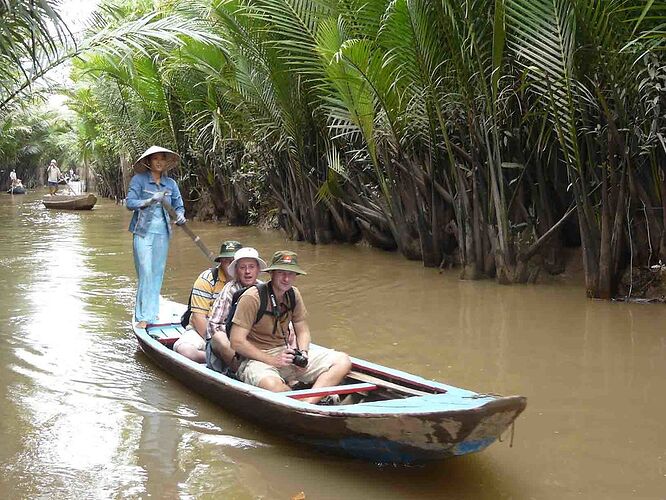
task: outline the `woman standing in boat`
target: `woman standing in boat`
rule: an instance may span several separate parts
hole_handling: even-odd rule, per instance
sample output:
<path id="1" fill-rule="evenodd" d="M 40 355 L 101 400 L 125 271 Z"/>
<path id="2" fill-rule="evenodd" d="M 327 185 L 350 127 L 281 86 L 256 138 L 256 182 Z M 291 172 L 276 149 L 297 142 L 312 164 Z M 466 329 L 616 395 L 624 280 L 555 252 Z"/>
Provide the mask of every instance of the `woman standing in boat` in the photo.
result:
<path id="1" fill-rule="evenodd" d="M 127 208 L 134 211 L 128 230 L 133 233 L 133 243 L 134 261 L 138 279 L 138 285 L 134 317 L 138 327 L 145 328 L 146 324 L 157 321 L 159 312 L 159 298 L 168 252 L 169 240 L 172 233 L 168 214 L 162 203 L 169 203 L 177 214 L 176 224 L 180 225 L 186 223 L 182 198 L 176 182 L 165 172 L 177 164 L 180 158 L 177 153 L 158 146 L 150 146 L 133 165 L 136 174 L 131 178 L 126 201 Z"/>

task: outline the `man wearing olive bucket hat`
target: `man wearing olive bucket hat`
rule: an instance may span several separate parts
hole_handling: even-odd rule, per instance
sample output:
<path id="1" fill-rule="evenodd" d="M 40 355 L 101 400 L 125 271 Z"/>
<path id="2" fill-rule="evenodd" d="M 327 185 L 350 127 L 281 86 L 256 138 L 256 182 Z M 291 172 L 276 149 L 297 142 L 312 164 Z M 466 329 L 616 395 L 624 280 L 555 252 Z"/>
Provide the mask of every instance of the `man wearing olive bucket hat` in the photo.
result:
<path id="1" fill-rule="evenodd" d="M 230 343 L 232 347 L 242 358 L 236 374 L 241 381 L 275 392 L 290 391 L 289 382 L 313 383 L 313 388 L 337 386 L 351 369 L 351 360 L 346 354 L 310 344 L 310 332 L 306 319 L 307 313 L 300 292 L 293 285 L 297 275 L 306 275 L 305 271 L 299 266 L 296 253 L 284 250 L 276 252 L 265 271 L 270 273 L 271 279 L 267 286 L 268 300 L 266 313 L 256 319 L 262 302 L 258 287 L 250 288 L 239 297 L 236 310 L 231 319 Z M 296 348 L 288 347 L 290 320 L 293 324 L 296 341 Z M 315 404 L 321 401 L 321 396 L 302 399 L 302 401 Z M 327 404 L 335 403 L 329 397 Z"/>
<path id="2" fill-rule="evenodd" d="M 135 309 L 135 319 L 137 326 L 142 328 L 158 319 L 159 311 L 159 298 L 168 252 L 169 241 L 172 231 L 168 214 L 162 203 L 165 199 L 173 208 L 177 214 L 176 225 L 186 223 L 182 198 L 177 183 L 165 173 L 178 164 L 180 158 L 177 153 L 158 146 L 151 146 L 138 159 L 133 166 L 135 173 L 130 182 L 125 206 L 134 212 L 128 230 L 133 233 L 133 242 L 134 260 L 138 281 Z"/>
<path id="3" fill-rule="evenodd" d="M 233 274 L 228 270 L 234 259 L 234 254 L 244 247 L 240 242 L 233 240 L 226 240 L 221 245 L 220 252 L 214 261 L 219 264 L 214 268 L 204 270 L 197 278 L 191 290 L 188 302 L 188 309 L 181 319 L 181 324 L 187 327 L 184 333 L 173 345 L 173 350 L 196 362 L 203 363 L 207 360 L 205 351 L 209 319 L 213 306 L 226 284 L 233 279 Z"/>

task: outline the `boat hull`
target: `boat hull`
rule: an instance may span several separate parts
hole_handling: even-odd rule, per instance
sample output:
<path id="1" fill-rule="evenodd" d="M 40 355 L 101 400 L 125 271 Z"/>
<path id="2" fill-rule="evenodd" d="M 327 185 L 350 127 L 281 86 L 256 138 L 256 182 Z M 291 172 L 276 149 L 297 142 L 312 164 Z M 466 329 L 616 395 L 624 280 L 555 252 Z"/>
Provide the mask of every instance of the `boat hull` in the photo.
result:
<path id="1" fill-rule="evenodd" d="M 351 405 L 319 406 L 306 403 L 242 383 L 208 369 L 181 356 L 150 336 L 145 330 L 135 329 L 135 334 L 144 353 L 159 366 L 191 389 L 226 409 L 271 429 L 281 435 L 326 451 L 383 463 L 413 464 L 481 451 L 498 439 L 526 407 L 526 398 L 519 396 L 505 397 L 485 396 L 435 382 L 425 380 L 410 374 L 353 358 L 354 369 L 386 372 L 395 379 L 411 381 L 414 387 L 422 386 L 443 392 L 401 399 Z"/>
<path id="2" fill-rule="evenodd" d="M 76 210 L 91 210 L 97 202 L 97 198 L 92 194 L 86 194 L 84 195 L 54 195 L 42 199 L 42 202 L 46 208 L 53 209 Z"/>

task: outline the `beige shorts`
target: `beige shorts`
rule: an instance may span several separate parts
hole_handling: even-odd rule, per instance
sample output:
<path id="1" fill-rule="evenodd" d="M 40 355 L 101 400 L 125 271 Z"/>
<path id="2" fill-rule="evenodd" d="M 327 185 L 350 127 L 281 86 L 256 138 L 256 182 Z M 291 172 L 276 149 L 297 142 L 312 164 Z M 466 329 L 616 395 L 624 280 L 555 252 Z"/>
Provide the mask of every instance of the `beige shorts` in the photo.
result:
<path id="1" fill-rule="evenodd" d="M 204 351 L 205 349 L 205 340 L 193 329 L 187 329 L 181 336 L 173 345 L 173 350 L 178 353 L 178 348 L 184 344 L 188 344 L 194 346 L 197 350 Z"/>
<path id="2" fill-rule="evenodd" d="M 267 376 L 271 376 L 282 379 L 286 383 L 296 380 L 305 383 L 313 383 L 322 374 L 328 370 L 333 363 L 333 359 L 336 351 L 329 349 L 311 345 L 308 354 L 308 365 L 304 368 L 300 368 L 295 365 L 291 365 L 279 369 L 259 361 L 246 359 L 242 361 L 236 373 L 238 378 L 242 381 L 251 385 L 258 386 L 261 380 Z M 277 354 L 286 348 L 284 347 L 277 347 L 269 350 L 264 350 L 264 352 L 270 355 Z"/>

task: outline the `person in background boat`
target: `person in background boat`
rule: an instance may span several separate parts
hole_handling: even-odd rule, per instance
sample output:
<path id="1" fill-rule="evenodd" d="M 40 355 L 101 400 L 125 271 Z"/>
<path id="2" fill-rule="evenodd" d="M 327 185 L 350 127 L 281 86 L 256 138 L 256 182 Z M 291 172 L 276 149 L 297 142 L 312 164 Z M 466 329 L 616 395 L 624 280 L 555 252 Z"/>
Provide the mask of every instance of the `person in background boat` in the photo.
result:
<path id="1" fill-rule="evenodd" d="M 68 181 L 70 181 L 70 182 L 74 180 L 74 170 L 71 168 L 70 167 L 68 174 Z"/>
<path id="2" fill-rule="evenodd" d="M 205 348 L 205 359 L 207 367 L 221 373 L 235 372 L 239 364 L 231 345 L 226 330 L 225 323 L 231 308 L 233 295 L 240 290 L 263 282 L 257 279 L 259 274 L 267 267 L 265 261 L 261 259 L 257 250 L 247 246 L 235 252 L 233 260 L 229 266 L 229 272 L 233 277 L 224 287 L 213 305 L 209 317 L 207 331 L 207 342 Z"/>
<path id="3" fill-rule="evenodd" d="M 244 246 L 239 242 L 234 240 L 228 240 L 221 243 L 220 253 L 215 260 L 218 264 L 217 269 L 206 269 L 197 277 L 192 288 L 189 301 L 191 314 L 188 327 L 185 332 L 173 346 L 173 350 L 196 362 L 202 363 L 206 362 L 206 344 L 208 320 L 213 305 L 226 283 L 233 279 L 227 269 L 234 259 L 235 252 Z"/>
<path id="4" fill-rule="evenodd" d="M 57 194 L 59 180 L 63 177 L 61 172 L 57 165 L 56 159 L 52 159 L 47 169 L 47 182 L 50 194 L 53 195 Z"/>
<path id="5" fill-rule="evenodd" d="M 176 224 L 181 225 L 186 222 L 183 201 L 177 183 L 165 173 L 178 164 L 180 157 L 177 153 L 158 146 L 150 146 L 133 165 L 135 173 L 130 182 L 125 206 L 134 212 L 128 230 L 133 233 L 133 250 L 135 267 L 138 278 L 138 284 L 135 308 L 135 320 L 139 328 L 145 328 L 148 323 L 157 321 L 159 313 L 159 297 L 168 253 L 169 241 L 173 231 L 169 221 L 169 216 L 162 203 L 169 203 L 177 213 Z"/>
<path id="6" fill-rule="evenodd" d="M 310 345 L 311 335 L 306 319 L 307 312 L 300 293 L 293 285 L 297 276 L 307 274 L 298 264 L 296 253 L 284 250 L 274 253 L 270 266 L 264 270 L 270 273 L 268 312 L 255 324 L 256 315 L 260 306 L 259 290 L 251 288 L 240 297 L 232 322 L 230 335 L 231 347 L 243 358 L 236 373 L 241 381 L 275 392 L 290 391 L 289 382 L 313 383 L 313 388 L 337 386 L 351 370 L 351 360 L 346 354 L 321 347 Z M 290 320 L 293 324 L 296 348 L 287 347 Z M 304 367 L 295 366 L 294 361 L 298 353 L 308 361 Z M 320 396 L 302 399 L 302 401 L 315 404 L 321 400 Z M 290 305 L 289 292 L 293 288 L 295 303 Z M 327 403 L 333 402 L 329 396 Z"/>
<path id="7" fill-rule="evenodd" d="M 11 188 L 15 187 L 17 184 L 17 175 L 14 168 L 10 172 L 10 176 Z"/>

